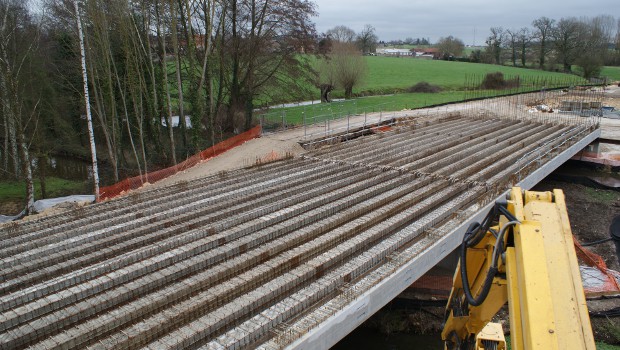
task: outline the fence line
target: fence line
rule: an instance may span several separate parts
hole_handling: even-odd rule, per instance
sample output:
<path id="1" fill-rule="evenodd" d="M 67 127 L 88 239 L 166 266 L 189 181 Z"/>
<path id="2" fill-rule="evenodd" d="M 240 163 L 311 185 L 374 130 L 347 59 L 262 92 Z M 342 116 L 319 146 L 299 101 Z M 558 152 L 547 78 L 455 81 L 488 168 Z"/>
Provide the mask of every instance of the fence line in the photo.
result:
<path id="1" fill-rule="evenodd" d="M 101 188 L 99 196 L 100 201 L 113 198 L 131 190 L 139 188 L 146 183 L 153 183 L 162 180 L 179 172 L 189 169 L 202 161 L 207 160 L 223 153 L 230 149 L 235 147 L 245 142 L 260 136 L 261 132 L 261 127 L 257 126 L 252 129 L 223 141 L 192 156 L 182 162 L 170 167 L 145 174 L 125 179 L 113 185 Z"/>

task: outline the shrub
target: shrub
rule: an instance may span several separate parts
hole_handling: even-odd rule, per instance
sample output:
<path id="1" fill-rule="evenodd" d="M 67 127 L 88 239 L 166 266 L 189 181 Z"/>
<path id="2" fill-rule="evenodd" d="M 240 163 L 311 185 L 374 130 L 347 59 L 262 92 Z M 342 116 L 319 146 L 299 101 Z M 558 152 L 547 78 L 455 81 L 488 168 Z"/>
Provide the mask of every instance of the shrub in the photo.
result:
<path id="1" fill-rule="evenodd" d="M 442 91 L 442 90 L 439 86 L 430 84 L 427 82 L 423 81 L 416 84 L 407 89 L 407 92 L 414 93 L 437 93 Z"/>
<path id="2" fill-rule="evenodd" d="M 505 89 L 517 87 L 520 85 L 519 80 L 519 76 L 513 79 L 505 80 L 503 73 L 499 72 L 494 73 L 487 73 L 481 84 L 480 88 L 485 89 Z"/>

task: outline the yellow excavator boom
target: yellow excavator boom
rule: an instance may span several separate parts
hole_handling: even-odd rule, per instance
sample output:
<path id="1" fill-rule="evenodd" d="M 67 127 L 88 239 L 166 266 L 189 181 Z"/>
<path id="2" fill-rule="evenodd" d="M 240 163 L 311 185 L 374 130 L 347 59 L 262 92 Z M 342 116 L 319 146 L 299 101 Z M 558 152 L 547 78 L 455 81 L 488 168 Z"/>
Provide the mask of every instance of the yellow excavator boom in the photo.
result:
<path id="1" fill-rule="evenodd" d="M 461 260 L 455 274 L 453 286 L 446 310 L 446 321 L 442 335 L 447 349 L 500 349 L 505 348 L 501 327 L 489 322 L 503 306 L 508 301 L 512 349 L 595 349 L 593 336 L 563 193 L 560 189 L 549 192 L 523 191 L 515 187 L 510 192 L 507 203 L 497 204 L 493 214 L 488 216 L 483 223 L 470 226 L 460 248 Z"/>

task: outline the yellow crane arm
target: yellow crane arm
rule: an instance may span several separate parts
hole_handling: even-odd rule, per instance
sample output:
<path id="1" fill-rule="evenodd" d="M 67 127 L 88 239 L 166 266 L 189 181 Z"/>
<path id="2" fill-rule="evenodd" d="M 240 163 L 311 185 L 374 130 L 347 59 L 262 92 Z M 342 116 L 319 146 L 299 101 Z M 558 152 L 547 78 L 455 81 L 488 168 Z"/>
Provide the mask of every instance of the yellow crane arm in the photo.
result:
<path id="1" fill-rule="evenodd" d="M 591 327 L 563 193 L 560 189 L 549 192 L 524 191 L 516 187 L 511 190 L 507 203 L 495 207 L 496 213 L 487 217 L 483 223 L 471 225 L 460 249 L 461 257 L 446 310 L 446 321 L 442 334 L 447 349 L 501 349 L 505 347 L 501 325 L 489 323 L 494 316 L 508 301 L 512 349 L 595 349 Z M 493 221 L 497 221 L 496 226 L 491 227 Z"/>

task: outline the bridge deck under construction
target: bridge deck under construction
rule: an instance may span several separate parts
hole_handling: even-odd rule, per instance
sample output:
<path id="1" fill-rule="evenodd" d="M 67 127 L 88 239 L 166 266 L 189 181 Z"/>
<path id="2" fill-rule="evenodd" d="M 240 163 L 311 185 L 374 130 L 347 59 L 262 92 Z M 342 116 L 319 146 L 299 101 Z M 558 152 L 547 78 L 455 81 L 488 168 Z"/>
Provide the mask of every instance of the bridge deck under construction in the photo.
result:
<path id="1" fill-rule="evenodd" d="M 166 187 L 132 193 L 122 197 L 55 216 L 0 227 L 0 348 L 65 349 L 77 348 L 108 349 L 150 348 L 155 349 L 199 348 L 212 349 L 307 347 L 314 348 L 329 346 L 381 307 L 382 300 L 394 296 L 454 248 L 448 244 L 440 251 L 430 249 L 513 185 L 530 177 L 533 173 L 596 135 L 595 125 L 493 118 L 468 118 L 455 114 L 408 120 L 390 130 L 310 151 L 301 157 L 286 159 Z M 364 299 L 365 295 L 382 286 L 377 300 Z M 411 273 L 402 275 L 404 266 L 418 260 Z M 341 327 L 327 335 L 324 327 Z"/>

